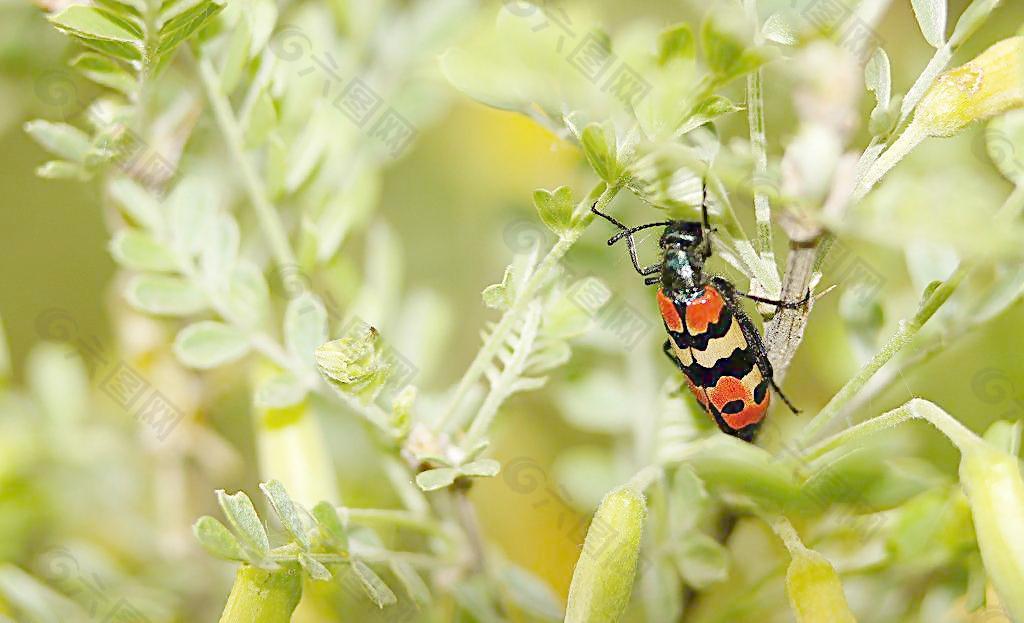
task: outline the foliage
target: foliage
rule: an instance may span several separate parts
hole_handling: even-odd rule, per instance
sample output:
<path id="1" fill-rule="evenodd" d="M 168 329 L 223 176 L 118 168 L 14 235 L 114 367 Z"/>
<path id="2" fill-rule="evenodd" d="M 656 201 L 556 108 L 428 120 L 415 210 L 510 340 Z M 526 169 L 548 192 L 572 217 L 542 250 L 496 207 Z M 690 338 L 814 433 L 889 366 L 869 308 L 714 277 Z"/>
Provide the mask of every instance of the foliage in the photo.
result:
<path id="1" fill-rule="evenodd" d="M 26 389 L 6 386 L 10 358 L 0 348 L 0 403 L 11 456 L 3 491 L 34 511 L 0 526 L 11 542 L 0 570 L 0 614 L 36 621 L 88 621 L 88 603 L 27 544 L 39 534 L 86 576 L 97 574 L 153 621 L 206 620 L 219 608 L 222 621 L 421 620 L 496 621 L 926 620 L 934 612 L 994 607 L 1024 621 L 1024 488 L 1018 463 L 1020 422 L 998 421 L 981 437 L 938 406 L 919 398 L 874 418 L 863 417 L 897 378 L 1008 311 L 1024 293 L 1020 248 L 1024 175 L 1000 149 L 1022 145 L 1021 36 L 988 40 L 953 69 L 953 59 L 998 9 L 996 0 L 973 0 L 950 28 L 944 0 L 913 0 L 910 5 L 932 59 L 905 90 L 899 78 L 917 70 L 870 39 L 867 52 L 811 20 L 813 6 L 769 12 L 755 0 L 719 2 L 693 20 L 658 28 L 641 16 L 607 33 L 587 9 L 509 2 L 497 9 L 459 0 L 418 3 L 101 0 L 51 10 L 49 22 L 84 49 L 69 64 L 100 94 L 62 122 L 32 120 L 24 130 L 52 156 L 38 175 L 100 184 L 110 219 L 109 253 L 119 267 L 117 317 L 125 366 L 169 395 L 177 418 L 167 432 L 136 406 L 141 449 L 130 443 L 127 424 L 98 407 L 85 364 L 48 343 L 32 355 Z M 619 302 L 602 280 L 571 269 L 598 210 L 641 204 L 658 218 L 697 218 L 706 182 L 719 269 L 748 291 L 777 299 L 844 278 L 828 264 L 852 242 L 901 252 L 908 283 L 844 283 L 839 313 L 856 363 L 839 389 L 799 425 L 773 415 L 757 446 L 712 431 L 670 366 L 652 367 L 655 340 L 593 336 Z M 523 116 L 574 148 L 588 191 L 567 183 L 518 193 L 537 227 L 481 301 L 493 313 L 465 370 L 450 384 L 415 379 L 450 354 L 443 331 L 467 305 L 446 300 L 444 279 L 404 288 L 400 226 L 413 215 L 385 210 L 387 181 L 421 130 L 440 119 L 453 99 L 449 85 L 483 105 Z M 519 563 L 521 552 L 501 550 L 481 528 L 479 496 L 522 475 L 502 452 L 505 431 L 531 421 L 519 403 L 555 409 L 585 442 L 562 453 L 554 468 L 589 521 L 565 603 L 547 578 Z M 921 144 L 968 133 L 981 121 L 985 150 L 1010 193 L 952 170 L 946 180 L 913 169 Z M 766 341 L 780 384 L 814 314 L 812 306 L 783 312 L 761 306 Z M 961 454 L 958 475 L 917 457 L 921 445 L 901 425 L 916 418 L 934 425 Z M 182 541 L 182 515 L 210 505 L 173 489 L 196 462 L 201 491 L 215 490 L 223 521 L 205 514 L 192 524 L 193 537 L 211 556 L 197 556 Z M 224 422 L 206 418 L 237 398 L 241 393 L 248 412 L 244 438 L 222 438 Z M 245 492 L 225 493 L 226 465 L 254 462 L 242 487 L 262 481 L 263 513 Z M 791 85 L 796 117 L 791 127 L 774 127 L 777 91 L 765 76 L 777 73 Z M 871 33 L 889 2 L 853 3 L 848 14 Z M 129 472 L 98 500 L 83 499 L 88 481 Z M 791 243 L 784 271 L 776 258 L 780 232 Z M 42 323 L 53 338 L 71 339 L 66 326 Z M 149 535 L 129 548 L 118 534 Z M 107 513 L 75 514 L 91 502 Z M 256 457 L 234 452 L 251 440 Z M 602 271 L 629 266 L 601 259 Z M 220 573 L 216 587 L 195 579 Z M 898 599 L 876 597 L 897 585 Z"/>

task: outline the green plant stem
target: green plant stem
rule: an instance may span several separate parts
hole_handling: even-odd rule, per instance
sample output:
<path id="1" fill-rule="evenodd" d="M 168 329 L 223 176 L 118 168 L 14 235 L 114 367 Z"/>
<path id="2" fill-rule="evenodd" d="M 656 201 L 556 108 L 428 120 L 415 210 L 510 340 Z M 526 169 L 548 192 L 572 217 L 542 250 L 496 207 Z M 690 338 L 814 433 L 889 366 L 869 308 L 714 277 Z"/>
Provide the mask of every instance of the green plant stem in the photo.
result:
<path id="1" fill-rule="evenodd" d="M 763 69 L 759 68 L 747 76 L 747 116 L 752 150 L 754 155 L 753 194 L 757 234 L 756 240 L 758 253 L 766 274 L 771 277 L 770 281 L 761 283 L 768 298 L 779 298 L 781 290 L 781 278 L 779 274 L 774 252 L 770 202 L 761 185 L 767 177 L 767 145 L 765 129 L 764 104 L 762 85 L 763 77 Z M 756 24 L 758 21 L 757 0 L 745 0 L 746 11 Z M 754 40 L 760 44 L 761 38 L 759 30 Z"/>
<path id="2" fill-rule="evenodd" d="M 800 538 L 799 535 L 789 520 L 783 516 L 770 517 L 762 515 L 762 519 L 767 523 L 784 544 L 791 556 L 806 555 L 808 550 Z"/>
<path id="3" fill-rule="evenodd" d="M 919 124 L 911 122 L 892 144 L 866 168 L 863 175 L 858 181 L 852 195 L 852 203 L 857 203 L 894 167 L 928 136 Z"/>
<path id="4" fill-rule="evenodd" d="M 903 123 L 909 116 L 938 76 L 946 68 L 952 57 L 951 47 L 947 44 L 937 50 L 905 96 L 901 105 L 900 118 L 899 123 Z"/>
<path id="5" fill-rule="evenodd" d="M 974 269 L 974 262 L 966 260 L 960 262 L 954 273 L 931 292 L 911 319 L 901 321 L 896 332 L 873 358 L 863 366 L 859 372 L 843 386 L 797 437 L 797 444 L 802 446 L 831 422 L 864 387 L 871 378 L 915 337 L 921 328 L 953 294 L 964 279 Z M 1014 189 L 994 216 L 993 223 L 997 226 L 1016 220 L 1024 207 L 1024 186 L 1019 186 Z"/>
<path id="6" fill-rule="evenodd" d="M 628 482 L 628 486 L 642 493 L 646 491 L 651 485 L 660 480 L 664 475 L 664 468 L 660 465 L 648 465 L 636 473 Z"/>
<path id="7" fill-rule="evenodd" d="M 339 502 L 339 491 L 330 452 L 324 440 L 324 434 L 316 415 L 307 402 L 291 407 L 299 412 L 285 424 L 275 423 L 263 409 L 254 409 L 256 440 L 260 470 L 263 480 L 278 479 L 298 503 L 310 507 L 321 501 Z"/>
<path id="8" fill-rule="evenodd" d="M 268 571 L 245 565 L 240 566 L 237 572 L 235 581 L 220 619 L 220 623 L 288 623 L 298 603 L 302 593 L 302 576 L 295 563 L 278 570 Z"/>
<path id="9" fill-rule="evenodd" d="M 460 380 L 445 412 L 437 424 L 437 429 L 443 431 L 452 426 L 458 408 L 470 388 L 479 381 L 484 372 L 499 350 L 508 334 L 521 320 L 529 304 L 568 251 L 579 238 L 593 219 L 593 214 L 589 211 L 580 213 L 577 226 L 562 236 L 550 250 L 533 272 L 530 278 L 518 293 L 515 301 L 487 337 L 484 343 Z M 620 185 L 606 186 L 597 201 L 598 208 L 603 210 L 619 191 Z M 600 182 L 584 201 L 585 203 L 599 189 L 604 186 L 604 182 Z"/>
<path id="10" fill-rule="evenodd" d="M 433 519 L 410 512 L 402 510 L 382 509 L 352 508 L 340 506 L 337 509 L 341 517 L 357 524 L 369 526 L 395 526 L 409 528 L 432 534 L 441 534 L 441 526 Z"/>
<path id="11" fill-rule="evenodd" d="M 527 309 L 518 341 L 514 350 L 505 363 L 502 371 L 496 379 L 492 379 L 491 388 L 470 424 L 462 446 L 466 449 L 473 448 L 486 433 L 496 416 L 501 405 L 516 389 L 515 385 L 521 374 L 529 356 L 532 352 L 541 320 L 540 303 L 533 303 Z"/>
<path id="12" fill-rule="evenodd" d="M 232 158 L 239 170 L 247 193 L 255 211 L 261 227 L 269 243 L 277 264 L 281 266 L 294 266 L 297 262 L 289 243 L 285 228 L 277 213 L 269 200 L 264 186 L 245 153 L 242 130 L 227 98 L 221 91 L 217 72 L 209 60 L 204 58 L 197 61 L 200 76 L 218 124 Z"/>
<path id="13" fill-rule="evenodd" d="M 820 458 L 836 448 L 850 445 L 857 441 L 894 427 L 912 419 L 922 419 L 932 424 L 958 447 L 962 451 L 971 449 L 977 444 L 982 442 L 979 437 L 946 412 L 929 401 L 915 398 L 901 406 L 886 413 L 863 422 L 838 433 L 809 448 L 804 454 L 804 459 L 809 462 Z"/>
<path id="14" fill-rule="evenodd" d="M 773 262 L 770 268 L 762 261 L 754 245 L 750 241 L 728 198 L 726 190 L 720 179 L 709 170 L 707 174 L 708 188 L 710 196 L 716 197 L 722 209 L 721 222 L 725 232 L 731 240 L 733 246 L 729 249 L 743 266 L 737 266 L 737 269 L 751 276 L 754 281 L 768 287 L 773 283 L 779 282 L 777 268 Z"/>
<path id="15" fill-rule="evenodd" d="M 351 556 L 347 552 L 343 554 L 310 552 L 305 555 L 324 564 L 349 564 L 356 558 L 368 563 L 385 563 L 393 560 L 404 562 L 416 567 L 427 569 L 432 569 L 441 566 L 452 566 L 456 563 L 423 553 L 415 552 L 389 550 L 370 546 L 359 546 L 353 542 Z M 298 560 L 298 549 L 272 551 L 268 559 L 277 563 L 291 563 Z"/>
<path id="16" fill-rule="evenodd" d="M 858 373 L 845 384 L 816 416 L 810 421 L 797 438 L 797 444 L 801 445 L 812 438 L 835 418 L 847 403 L 859 392 L 878 370 L 888 362 L 909 343 L 922 327 L 938 310 L 956 290 L 973 266 L 968 262 L 962 262 L 952 275 L 932 291 L 916 313 L 908 320 L 901 320 L 895 333 L 869 362 L 864 365 Z"/>

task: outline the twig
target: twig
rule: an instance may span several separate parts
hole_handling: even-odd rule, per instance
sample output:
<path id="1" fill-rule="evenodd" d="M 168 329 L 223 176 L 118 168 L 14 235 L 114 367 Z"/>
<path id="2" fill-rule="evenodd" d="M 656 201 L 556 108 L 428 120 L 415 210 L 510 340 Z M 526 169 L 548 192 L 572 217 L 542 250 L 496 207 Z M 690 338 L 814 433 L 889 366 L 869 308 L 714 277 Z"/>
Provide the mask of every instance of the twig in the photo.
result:
<path id="1" fill-rule="evenodd" d="M 217 121 L 231 155 L 242 177 L 244 186 L 258 218 L 261 227 L 269 243 L 277 263 L 281 266 L 295 266 L 296 259 L 288 241 L 286 231 L 281 220 L 268 198 L 263 183 L 253 168 L 245 153 L 242 130 L 228 100 L 220 90 L 218 75 L 209 59 L 201 59 L 197 61 L 200 76 Z"/>
<path id="2" fill-rule="evenodd" d="M 486 548 L 476 511 L 465 489 L 456 489 L 452 493 L 456 516 L 461 527 L 468 540 L 472 557 L 471 569 L 477 572 L 483 572 L 487 570 L 486 559 Z"/>
<path id="3" fill-rule="evenodd" d="M 762 186 L 767 177 L 767 153 L 764 112 L 764 102 L 762 89 L 763 69 L 759 68 L 747 76 L 747 98 L 748 122 L 751 146 L 754 154 L 753 186 L 753 194 L 756 222 L 756 234 L 757 252 L 770 280 L 761 284 L 769 298 L 779 298 L 781 285 L 774 253 L 770 202 Z M 758 25 L 757 0 L 745 0 L 745 8 L 750 18 Z M 761 43 L 760 29 L 757 27 L 756 43 Z"/>
<path id="4" fill-rule="evenodd" d="M 863 366 L 859 372 L 844 385 L 800 433 L 797 439 L 797 445 L 803 445 L 823 429 L 843 411 L 848 403 L 859 393 L 871 378 L 915 337 L 922 327 L 949 298 L 975 266 L 975 261 L 963 260 L 952 275 L 931 291 L 911 318 L 900 322 L 896 332 L 873 358 Z M 1015 220 L 1024 206 L 1024 186 L 1018 186 L 1008 197 L 994 217 L 994 221 L 998 225 Z"/>
<path id="5" fill-rule="evenodd" d="M 532 300 L 568 251 L 594 217 L 588 210 L 580 218 L 579 226 L 558 240 L 536 268 L 530 278 L 517 295 L 516 300 L 493 329 L 460 380 L 446 410 L 437 424 L 438 430 L 444 431 L 453 424 L 459 406 L 471 387 L 476 383 L 485 372 L 510 331 L 514 328 Z M 604 208 L 620 190 L 619 184 L 605 187 L 597 201 L 599 207 Z M 593 190 L 583 202 L 591 201 Z"/>

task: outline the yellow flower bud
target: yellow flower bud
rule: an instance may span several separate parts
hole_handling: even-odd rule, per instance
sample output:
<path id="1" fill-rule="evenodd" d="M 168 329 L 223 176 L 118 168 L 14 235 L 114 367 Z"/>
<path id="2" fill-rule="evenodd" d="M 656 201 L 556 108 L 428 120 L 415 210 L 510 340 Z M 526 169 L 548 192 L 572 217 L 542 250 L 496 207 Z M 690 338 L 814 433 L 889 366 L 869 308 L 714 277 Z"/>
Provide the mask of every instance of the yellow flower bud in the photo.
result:
<path id="1" fill-rule="evenodd" d="M 643 495 L 631 487 L 627 486 L 609 492 L 602 501 L 588 530 L 580 557 L 575 568 L 570 588 L 565 623 L 615 623 L 620 620 L 629 602 L 636 571 L 646 507 Z"/>
<path id="2" fill-rule="evenodd" d="M 827 559 L 812 550 L 804 548 L 795 553 L 787 571 L 786 584 L 789 598 L 797 623 L 857 623 L 849 609 L 839 577 Z"/>
<path id="3" fill-rule="evenodd" d="M 973 122 L 990 118 L 1015 108 L 1024 107 L 1024 37 L 1016 36 L 996 43 L 968 63 L 940 75 L 925 94 L 917 107 L 913 123 L 929 136 L 948 137 L 960 132 Z"/>
<path id="4" fill-rule="evenodd" d="M 979 444 L 963 450 L 960 468 L 961 483 L 970 502 L 977 541 L 988 577 L 998 594 L 1002 606 L 1015 621 L 1024 621 L 1024 486 L 1017 457 L 987 444 Z"/>

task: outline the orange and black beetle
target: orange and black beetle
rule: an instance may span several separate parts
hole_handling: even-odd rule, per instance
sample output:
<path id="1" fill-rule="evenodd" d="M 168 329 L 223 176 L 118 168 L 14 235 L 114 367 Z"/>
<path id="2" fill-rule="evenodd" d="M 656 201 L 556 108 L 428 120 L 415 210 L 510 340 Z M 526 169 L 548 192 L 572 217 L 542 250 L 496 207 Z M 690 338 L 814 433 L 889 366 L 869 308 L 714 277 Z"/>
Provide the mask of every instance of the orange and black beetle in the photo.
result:
<path id="1" fill-rule="evenodd" d="M 704 275 L 704 262 L 712 255 L 705 188 L 702 204 L 703 222 L 676 220 L 656 222 L 630 228 L 592 206 L 592 211 L 622 229 L 608 241 L 609 246 L 625 237 L 634 268 L 645 278 L 646 285 L 660 284 L 656 300 L 669 336 L 663 347 L 665 353 L 685 375 L 687 383 L 703 409 L 712 417 L 723 432 L 751 442 L 765 416 L 770 400 L 769 385 L 773 388 L 794 413 L 798 412 L 774 382 L 772 368 L 760 334 L 737 300 L 738 296 L 780 307 L 795 308 L 806 304 L 809 294 L 800 301 L 775 301 L 740 292 L 724 277 Z M 662 262 L 642 268 L 638 261 L 633 234 L 641 229 L 665 226 L 659 242 L 662 253 Z"/>

